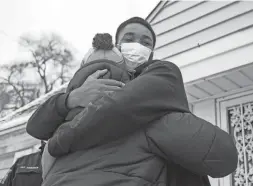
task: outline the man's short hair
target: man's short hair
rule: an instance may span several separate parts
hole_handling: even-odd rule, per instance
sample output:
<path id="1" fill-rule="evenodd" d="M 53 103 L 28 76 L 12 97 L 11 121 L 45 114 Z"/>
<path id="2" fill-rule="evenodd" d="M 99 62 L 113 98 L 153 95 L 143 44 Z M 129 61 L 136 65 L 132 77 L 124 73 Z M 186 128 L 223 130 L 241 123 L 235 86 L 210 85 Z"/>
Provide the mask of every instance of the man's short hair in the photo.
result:
<path id="1" fill-rule="evenodd" d="M 138 17 L 133 17 L 129 19 L 120 24 L 121 25 L 117 28 L 115 41 L 117 42 L 115 43 L 118 43 L 118 39 L 120 31 L 124 28 L 129 24 L 133 23 L 137 23 L 142 25 L 149 29 L 151 31 L 153 38 L 153 47 L 155 46 L 156 42 L 156 35 L 152 27 L 145 19 Z"/>

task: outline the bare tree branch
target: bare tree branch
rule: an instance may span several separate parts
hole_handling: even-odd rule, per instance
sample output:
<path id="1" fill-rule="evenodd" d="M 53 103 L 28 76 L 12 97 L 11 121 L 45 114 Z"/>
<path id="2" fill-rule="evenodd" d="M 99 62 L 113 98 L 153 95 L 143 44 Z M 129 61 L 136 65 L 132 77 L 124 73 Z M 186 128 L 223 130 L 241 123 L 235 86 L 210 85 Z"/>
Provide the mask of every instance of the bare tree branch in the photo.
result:
<path id="1" fill-rule="evenodd" d="M 70 48 L 61 38 L 61 37 L 55 34 L 49 35 L 44 35 L 38 39 L 32 38 L 31 36 L 27 35 L 20 37 L 20 43 L 22 43 L 22 46 L 26 47 L 32 57 L 26 61 L 17 61 L 11 65 L 6 65 L 0 66 L 0 70 L 4 70 L 7 74 L 6 76 L 0 77 L 0 90 L 4 90 L 3 92 L 10 97 L 7 104 L 1 107 L 1 93 L 0 96 L 0 115 L 3 113 L 15 110 L 37 98 L 43 94 L 50 92 L 54 87 L 67 82 L 70 78 L 68 74 L 72 67 L 71 63 L 74 58 Z M 29 79 L 29 75 L 33 75 L 33 77 Z"/>

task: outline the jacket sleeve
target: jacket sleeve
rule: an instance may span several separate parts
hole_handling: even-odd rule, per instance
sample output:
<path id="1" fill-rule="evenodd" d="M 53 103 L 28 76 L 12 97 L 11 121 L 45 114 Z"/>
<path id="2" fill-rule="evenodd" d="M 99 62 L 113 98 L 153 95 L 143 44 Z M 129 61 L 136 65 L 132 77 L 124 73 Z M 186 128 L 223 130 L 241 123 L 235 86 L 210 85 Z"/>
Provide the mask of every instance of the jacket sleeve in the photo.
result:
<path id="1" fill-rule="evenodd" d="M 101 98 L 90 104 L 86 107 L 82 113 L 82 116 L 77 119 L 74 124 L 70 124 L 66 133 L 62 129 L 57 137 L 59 141 L 64 140 L 64 138 L 74 137 L 70 151 L 81 150 L 77 148 L 85 149 L 116 139 L 129 134 L 143 127 L 147 127 L 149 123 L 159 118 L 172 111 L 176 111 L 189 112 L 184 86 L 180 70 L 175 64 L 168 62 L 156 62 L 148 67 L 140 76 L 126 84 L 121 90 Z M 65 149 L 65 153 L 69 150 Z"/>
<path id="2" fill-rule="evenodd" d="M 53 134 L 60 124 L 62 124 L 69 110 L 66 106 L 66 101 L 69 94 L 67 93 L 60 93 L 55 95 L 50 98 L 35 111 L 28 121 L 26 128 L 27 132 L 27 133 L 36 138 L 42 140 L 48 140 Z"/>
<path id="3" fill-rule="evenodd" d="M 189 113 L 172 113 L 165 116 L 160 120 L 153 124 L 146 132 L 149 145 L 151 151 L 161 157 L 171 162 L 171 160 L 185 168 L 199 175 L 208 175 L 215 178 L 223 177 L 235 171 L 238 159 L 237 150 L 231 136 L 224 131 L 208 122 Z"/>

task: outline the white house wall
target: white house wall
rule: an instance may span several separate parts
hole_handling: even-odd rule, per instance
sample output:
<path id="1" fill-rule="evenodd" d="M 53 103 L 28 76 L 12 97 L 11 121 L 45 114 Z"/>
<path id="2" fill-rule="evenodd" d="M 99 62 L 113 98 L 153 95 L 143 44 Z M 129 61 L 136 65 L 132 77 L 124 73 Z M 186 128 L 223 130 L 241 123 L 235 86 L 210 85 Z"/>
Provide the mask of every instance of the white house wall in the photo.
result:
<path id="1" fill-rule="evenodd" d="M 6 174 L 6 173 L 10 167 L 11 167 L 13 163 L 13 159 L 14 155 L 12 154 L 4 154 L 6 155 L 2 155 L 0 158 L 0 181 Z"/>
<path id="2" fill-rule="evenodd" d="M 246 14 L 246 15 L 238 17 L 232 20 L 226 22 L 220 25 L 218 25 L 202 31 L 199 33 L 188 36 L 183 39 L 179 39 L 175 41 L 172 40 L 169 45 L 169 47 L 164 46 L 156 49 L 156 55 L 160 56 L 165 59 L 169 58 L 172 56 L 185 51 L 193 48 L 196 47 L 200 48 L 203 45 L 207 43 L 212 43 L 216 44 L 216 42 L 220 42 L 219 40 L 221 40 L 221 42 L 227 42 L 226 40 L 230 40 L 231 47 L 230 45 L 227 47 L 234 48 L 242 45 L 245 43 L 249 43 L 249 41 L 252 41 L 252 37 L 248 37 L 247 39 L 242 40 L 238 40 L 238 37 L 248 36 L 248 32 L 247 31 L 250 30 L 249 33 L 251 35 L 253 24 L 252 20 L 253 16 L 253 11 L 250 11 L 252 12 Z M 229 50 L 225 48 L 220 50 L 223 51 Z M 172 36 L 165 38 L 167 40 L 163 40 L 166 41 Z M 242 31 L 247 27 L 246 31 Z M 236 42 L 240 41 L 240 43 Z"/>
<path id="3" fill-rule="evenodd" d="M 29 135 L 27 134 L 25 130 L 19 130 L 21 131 L 17 131 L 10 133 L 7 135 L 2 136 L 0 147 L 0 154 L 10 153 L 18 151 L 24 149 L 28 148 L 37 144 L 38 144 L 38 140 L 37 140 Z"/>
<path id="4" fill-rule="evenodd" d="M 198 6 L 193 7 L 195 8 L 188 9 L 185 11 L 179 14 L 169 18 L 161 22 L 152 25 L 156 33 L 159 38 L 157 38 L 159 43 L 158 47 L 166 43 L 162 40 L 166 37 L 166 41 L 168 36 L 171 38 L 169 41 L 172 41 L 178 39 L 205 28 L 220 21 L 219 19 L 214 20 L 209 20 L 209 22 L 205 21 L 207 18 L 212 19 L 212 17 L 207 15 L 208 16 L 202 17 L 202 16 L 207 14 L 228 4 L 230 4 L 230 2 L 224 2 L 220 3 L 212 2 L 198 2 Z M 189 2 L 179 2 L 175 4 L 177 4 L 182 6 L 183 5 L 187 4 Z M 191 25 L 200 25 L 195 28 L 191 29 Z M 188 28 L 190 28 L 189 32 L 181 32 L 180 30 L 188 30 Z M 179 34 L 175 33 L 178 29 L 179 30 Z M 169 36 L 172 32 L 172 37 Z M 164 25 L 166 25 L 166 28 L 164 28 Z M 173 9 L 173 4 L 172 7 Z M 165 8 L 164 11 L 166 10 Z M 203 21 L 203 26 L 202 24 Z"/>
<path id="5" fill-rule="evenodd" d="M 216 100 L 213 99 L 209 100 L 203 101 L 193 105 L 193 110 L 194 114 L 195 114 L 200 117 L 208 121 L 213 124 L 215 124 L 216 123 L 215 118 L 216 118 L 215 113 L 216 112 L 215 107 L 215 101 Z"/>
<path id="6" fill-rule="evenodd" d="M 253 44 L 249 44 L 233 50 L 228 51 L 228 52 L 213 56 L 198 62 L 187 65 L 188 66 L 181 67 L 181 71 L 183 75 L 185 83 L 192 81 L 215 74 L 223 72 L 231 69 L 236 68 L 239 66 L 246 65 L 253 62 Z M 212 49 L 211 47 L 210 50 Z"/>
<path id="7" fill-rule="evenodd" d="M 253 47 L 253 2 L 247 1 L 220 1 L 204 1 L 200 2 L 192 1 L 179 1 L 175 2 L 168 2 L 157 14 L 153 16 L 151 23 L 157 35 L 157 42 L 155 52 L 155 57 L 161 59 L 171 61 L 177 64 L 182 70 L 185 82 L 192 81 L 210 75 L 234 68 L 238 66 L 253 62 L 253 53 L 251 52 Z"/>

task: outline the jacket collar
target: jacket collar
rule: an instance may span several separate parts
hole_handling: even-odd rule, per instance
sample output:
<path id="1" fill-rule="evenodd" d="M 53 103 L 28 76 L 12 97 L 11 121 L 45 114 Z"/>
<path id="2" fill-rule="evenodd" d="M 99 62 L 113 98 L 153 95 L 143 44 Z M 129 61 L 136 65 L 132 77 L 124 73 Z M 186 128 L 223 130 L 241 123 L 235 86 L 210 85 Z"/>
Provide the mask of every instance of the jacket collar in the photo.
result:
<path id="1" fill-rule="evenodd" d="M 154 63 L 159 61 L 161 60 L 151 60 L 147 62 L 142 64 L 143 65 L 138 66 L 135 70 L 135 72 L 134 76 L 137 77 L 142 73 L 145 68 Z"/>

